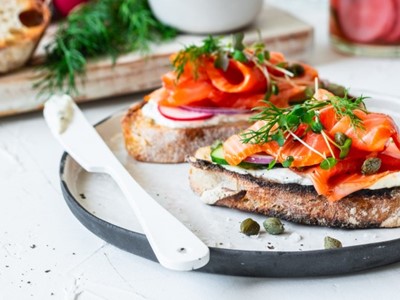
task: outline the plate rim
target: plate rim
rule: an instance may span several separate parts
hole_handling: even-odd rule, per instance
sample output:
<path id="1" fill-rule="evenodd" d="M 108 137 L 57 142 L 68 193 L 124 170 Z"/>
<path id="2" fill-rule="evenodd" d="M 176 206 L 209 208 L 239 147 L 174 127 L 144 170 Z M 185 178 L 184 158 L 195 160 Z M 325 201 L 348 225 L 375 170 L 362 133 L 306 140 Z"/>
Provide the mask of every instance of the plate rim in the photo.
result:
<path id="1" fill-rule="evenodd" d="M 349 246 L 337 249 L 307 250 L 302 251 L 244 250 L 209 246 L 210 252 L 210 263 L 195 271 L 210 273 L 241 276 L 266 277 L 302 277 L 336 275 L 358 272 L 394 263 L 400 261 L 400 238 L 379 242 Z M 64 177 L 67 160 L 72 158 L 67 152 L 63 152 L 60 160 L 59 175 L 62 193 L 67 205 L 75 217 L 91 232 L 105 241 L 121 249 L 154 262 L 158 262 L 145 234 L 127 229 L 104 220 L 91 213 L 83 207 L 70 190 Z M 118 116 L 126 110 L 121 109 L 94 124 L 95 128 Z M 332 258 L 342 262 L 342 264 L 335 263 Z M 360 254 L 355 257 L 354 253 Z"/>

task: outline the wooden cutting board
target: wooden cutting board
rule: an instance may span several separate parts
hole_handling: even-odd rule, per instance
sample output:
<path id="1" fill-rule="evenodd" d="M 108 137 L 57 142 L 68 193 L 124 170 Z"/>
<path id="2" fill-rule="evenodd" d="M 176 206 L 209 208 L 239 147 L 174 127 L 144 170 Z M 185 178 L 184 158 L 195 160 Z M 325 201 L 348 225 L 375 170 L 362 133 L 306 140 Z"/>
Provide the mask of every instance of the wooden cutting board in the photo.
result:
<path id="1" fill-rule="evenodd" d="M 161 85 L 160 76 L 171 68 L 169 58 L 171 54 L 182 49 L 183 45 L 200 43 L 205 37 L 182 34 L 172 41 L 158 45 L 154 45 L 146 56 L 135 53 L 129 53 L 118 58 L 115 64 L 108 58 L 93 60 L 87 65 L 87 75 L 84 82 L 78 84 L 79 95 L 74 99 L 78 102 L 83 102 L 140 92 L 156 88 Z M 311 48 L 313 39 L 313 29 L 310 25 L 279 9 L 266 5 L 253 25 L 246 30 L 246 42 L 250 43 L 258 40 L 260 35 L 269 50 L 278 50 L 291 57 L 299 58 Z M 0 76 L 0 116 L 12 115 L 41 109 L 46 97 L 37 95 L 38 91 L 33 89 L 35 70 L 35 65 L 39 64 L 43 57 L 44 47 L 52 37 L 56 29 L 54 24 L 47 31 L 36 51 L 29 66 L 9 74 Z"/>

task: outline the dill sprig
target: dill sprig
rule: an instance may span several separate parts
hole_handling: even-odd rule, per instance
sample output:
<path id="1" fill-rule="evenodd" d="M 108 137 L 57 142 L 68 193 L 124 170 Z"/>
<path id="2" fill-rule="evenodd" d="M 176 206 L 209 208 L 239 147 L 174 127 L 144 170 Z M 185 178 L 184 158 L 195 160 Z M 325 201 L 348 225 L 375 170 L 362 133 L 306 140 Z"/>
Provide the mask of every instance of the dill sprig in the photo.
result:
<path id="1" fill-rule="evenodd" d="M 260 144 L 275 141 L 282 147 L 289 138 L 296 140 L 324 159 L 320 165 L 324 169 L 329 169 L 336 165 L 337 160 L 330 146 L 330 143 L 339 149 L 340 153 L 339 157 L 342 159 L 346 157 L 351 146 L 351 139 L 346 137 L 342 143 L 334 142 L 325 132 L 319 116 L 319 110 L 330 105 L 334 108 L 336 114 L 340 117 L 349 117 L 351 126 L 355 129 L 364 130 L 363 121 L 353 112 L 357 109 L 366 112 L 364 100 L 367 97 L 361 96 L 355 99 L 349 98 L 346 91 L 344 97 L 332 96 L 326 101 L 322 101 L 312 98 L 301 104 L 297 104 L 291 107 L 285 108 L 280 108 L 268 101 L 264 101 L 266 106 L 254 108 L 260 112 L 251 118 L 252 121 L 265 121 L 265 125 L 257 130 L 250 130 L 242 133 L 242 142 L 247 143 Z M 315 149 L 305 143 L 302 139 L 302 135 L 309 131 L 322 134 L 328 146 L 331 151 L 332 157 L 327 157 Z M 302 124 L 303 130 L 299 133 L 296 132 Z"/>
<path id="2" fill-rule="evenodd" d="M 148 51 L 150 42 L 168 39 L 177 35 L 175 30 L 159 22 L 153 15 L 146 0 L 92 0 L 79 9 L 70 14 L 64 23 L 60 25 L 52 42 L 46 46 L 46 56 L 44 64 L 39 68 L 39 79 L 34 86 L 39 89 L 40 93 L 51 94 L 56 92 L 77 93 L 77 77 L 84 79 L 88 59 L 103 56 L 110 56 L 114 62 L 119 55 L 131 51 L 139 51 L 144 52 Z"/>
<path id="3" fill-rule="evenodd" d="M 346 89 L 343 97 L 336 96 L 329 99 L 330 104 L 332 105 L 334 109 L 336 114 L 341 118 L 347 116 L 350 118 L 352 129 L 358 129 L 363 130 L 364 128 L 362 121 L 358 116 L 353 113 L 357 109 L 367 113 L 365 106 L 364 100 L 368 98 L 362 95 L 354 99 L 350 98 L 349 97 Z"/>
<path id="4" fill-rule="evenodd" d="M 296 131 L 300 124 L 306 124 L 314 131 L 318 132 L 322 129 L 317 112 L 315 111 L 327 105 L 325 101 L 319 101 L 312 99 L 301 104 L 297 104 L 291 107 L 285 108 L 280 108 L 276 106 L 271 102 L 267 101 L 263 101 L 267 106 L 253 108 L 257 110 L 261 111 L 249 119 L 252 121 L 266 121 L 266 124 L 259 129 L 247 131 L 242 134 L 242 142 L 247 143 L 260 144 L 272 141 L 276 141 L 282 147 L 286 140 L 287 133 Z"/>
<path id="5" fill-rule="evenodd" d="M 172 63 L 178 80 L 182 74 L 187 63 L 191 63 L 194 68 L 193 70 L 196 78 L 198 73 L 197 73 L 200 62 L 199 58 L 203 56 L 210 56 L 217 53 L 222 51 L 222 47 L 221 44 L 220 39 L 212 36 L 208 36 L 205 40 L 204 38 L 202 45 L 199 46 L 195 45 L 186 46 L 183 50 L 179 51 Z"/>
<path id="6" fill-rule="evenodd" d="M 210 36 L 203 40 L 201 45 L 191 45 L 184 48 L 183 50 L 179 51 L 172 63 L 178 80 L 183 73 L 186 65 L 189 62 L 193 67 L 194 78 L 197 78 L 198 74 L 198 69 L 203 62 L 200 58 L 203 57 L 210 57 L 214 58 L 214 66 L 224 71 L 226 71 L 229 65 L 229 59 L 233 59 L 240 62 L 245 63 L 252 59 L 255 63 L 256 57 L 249 57 L 246 49 L 254 49 L 262 47 L 264 50 L 264 45 L 260 42 L 250 46 L 246 47 L 243 42 L 244 38 L 244 34 L 241 32 L 232 35 L 232 43 L 222 44 L 221 39 L 222 38 Z M 257 55 L 260 50 L 258 50 Z"/>

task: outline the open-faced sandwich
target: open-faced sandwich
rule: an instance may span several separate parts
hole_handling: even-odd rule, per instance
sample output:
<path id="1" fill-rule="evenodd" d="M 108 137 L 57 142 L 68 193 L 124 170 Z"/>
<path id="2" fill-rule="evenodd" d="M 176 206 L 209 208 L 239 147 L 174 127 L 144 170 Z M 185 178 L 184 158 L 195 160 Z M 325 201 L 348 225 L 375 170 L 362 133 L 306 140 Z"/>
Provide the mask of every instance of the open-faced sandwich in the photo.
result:
<path id="1" fill-rule="evenodd" d="M 267 51 L 260 42 L 246 48 L 242 43 L 243 35 L 235 35 L 231 45 L 223 46 L 218 38 L 208 37 L 201 46 L 189 46 L 171 57 L 173 70 L 162 77 L 162 87 L 146 96 L 144 101 L 132 106 L 123 119 L 122 123 L 125 142 L 128 152 L 137 160 L 149 162 L 172 163 L 183 162 L 187 154 L 192 154 L 200 147 L 211 144 L 215 139 L 224 139 L 249 126 L 248 121 L 254 107 L 263 105 L 262 100 L 267 100 L 278 107 L 287 107 L 289 103 L 304 101 L 314 84 L 314 79 L 319 77 L 317 71 L 307 64 L 288 62 L 282 53 Z"/>
<path id="2" fill-rule="evenodd" d="M 205 203 L 274 216 L 299 223 L 325 226 L 349 228 L 400 227 L 400 141 L 398 129 L 390 116 L 380 113 L 368 112 L 362 98 L 338 97 L 320 88 L 311 99 L 288 108 L 280 108 L 269 102 L 265 106 L 258 109 L 259 113 L 251 118 L 256 122 L 247 129 L 229 138 L 224 142 L 213 146 L 200 148 L 195 156 L 188 159 L 191 165 L 190 174 L 190 185 Z"/>
<path id="3" fill-rule="evenodd" d="M 29 59 L 36 47 L 50 21 L 51 13 L 46 1 L 38 0 L 19 0 L 17 1 L 1 1 L 0 8 L 0 73 L 6 73 L 16 69 L 24 65 Z"/>

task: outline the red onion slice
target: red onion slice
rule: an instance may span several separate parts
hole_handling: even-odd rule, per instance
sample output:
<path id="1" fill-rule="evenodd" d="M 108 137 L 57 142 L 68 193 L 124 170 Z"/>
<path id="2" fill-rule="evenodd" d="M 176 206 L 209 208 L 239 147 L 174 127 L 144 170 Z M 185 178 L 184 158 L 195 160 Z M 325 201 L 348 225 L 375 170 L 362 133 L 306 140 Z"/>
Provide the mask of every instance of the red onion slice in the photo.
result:
<path id="1" fill-rule="evenodd" d="M 200 112 L 190 111 L 182 109 L 178 107 L 171 107 L 158 105 L 158 110 L 162 116 L 175 121 L 187 121 L 204 120 L 213 117 L 213 113 Z"/>
<path id="2" fill-rule="evenodd" d="M 214 107 L 210 107 L 190 106 L 180 106 L 179 108 L 189 111 L 205 113 L 214 114 L 224 114 L 228 115 L 241 114 L 249 114 L 253 112 L 251 109 L 246 109 L 230 108 Z"/>
<path id="3" fill-rule="evenodd" d="M 260 164 L 267 164 L 271 163 L 274 159 L 275 158 L 271 156 L 266 154 L 253 154 L 245 159 L 244 161 L 249 163 Z"/>

